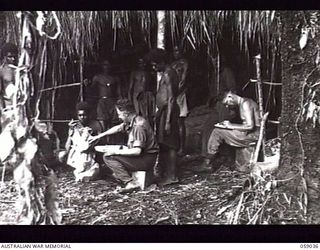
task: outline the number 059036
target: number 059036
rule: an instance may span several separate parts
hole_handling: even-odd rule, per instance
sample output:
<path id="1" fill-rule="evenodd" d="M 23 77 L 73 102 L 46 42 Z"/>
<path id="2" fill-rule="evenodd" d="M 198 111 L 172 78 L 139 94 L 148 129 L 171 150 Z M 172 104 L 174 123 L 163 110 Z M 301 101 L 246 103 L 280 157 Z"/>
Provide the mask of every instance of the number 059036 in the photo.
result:
<path id="1" fill-rule="evenodd" d="M 310 243 L 306 244 L 300 244 L 300 248 L 307 249 L 317 249 L 318 248 L 318 244 Z"/>

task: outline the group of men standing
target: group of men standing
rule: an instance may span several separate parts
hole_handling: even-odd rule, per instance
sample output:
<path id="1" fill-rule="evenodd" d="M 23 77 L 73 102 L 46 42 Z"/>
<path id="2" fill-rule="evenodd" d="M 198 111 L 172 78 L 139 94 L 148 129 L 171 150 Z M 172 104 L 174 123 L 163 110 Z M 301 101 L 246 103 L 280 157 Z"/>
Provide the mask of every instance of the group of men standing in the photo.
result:
<path id="1" fill-rule="evenodd" d="M 186 132 L 185 119 L 189 113 L 186 96 L 186 77 L 188 70 L 188 62 L 182 55 L 179 47 L 174 47 L 174 59 L 171 63 L 166 53 L 163 49 L 153 49 L 142 59 L 138 60 L 138 68 L 131 73 L 129 90 L 127 98 L 123 98 L 120 88 L 119 79 L 110 73 L 111 65 L 107 60 L 103 61 L 101 72 L 95 75 L 91 82 L 85 81 L 86 85 L 96 86 L 99 94 L 96 112 L 96 119 L 90 119 L 91 106 L 86 102 L 79 102 L 76 107 L 78 121 L 70 121 L 68 137 L 65 145 L 67 156 L 66 163 L 74 168 L 74 173 L 77 180 L 92 180 L 98 176 L 102 167 L 111 170 L 113 177 L 124 186 L 123 191 L 127 192 L 136 189 L 140 186 L 132 176 L 130 172 L 142 170 L 153 170 L 154 174 L 159 177 L 157 182 L 161 185 L 173 184 L 178 182 L 177 171 L 177 156 L 184 154 Z M 202 168 L 211 168 L 221 144 L 226 143 L 235 147 L 246 147 L 252 142 L 257 141 L 261 118 L 259 114 L 257 103 L 250 99 L 239 96 L 234 90 L 225 89 L 218 99 L 217 107 L 225 108 L 236 107 L 239 113 L 240 122 L 238 123 L 227 120 L 215 125 L 208 138 L 204 136 L 207 141 Z M 6 112 L 10 109 L 15 88 L 13 62 L 18 52 L 9 47 L 2 51 L 4 61 L 0 68 L 1 126 L 3 126 Z M 159 73 L 161 77 L 155 92 L 152 91 L 150 72 L 146 68 L 147 62 L 151 65 L 153 70 Z M 119 142 L 123 136 L 115 136 L 118 134 L 127 134 L 127 143 Z M 99 161 L 96 152 L 102 153 Z M 45 141 L 49 141 L 48 136 L 44 136 Z"/>
<path id="2" fill-rule="evenodd" d="M 166 185 L 178 182 L 177 173 L 177 152 L 183 155 L 185 138 L 185 129 L 184 120 L 188 113 L 185 82 L 188 66 L 187 61 L 183 58 L 179 48 L 175 46 L 174 53 L 174 60 L 171 64 L 165 51 L 160 49 L 155 49 L 149 52 L 144 58 L 139 60 L 137 69 L 130 74 L 130 84 L 127 99 L 121 96 L 118 79 L 110 74 L 110 65 L 109 61 L 103 61 L 101 72 L 93 77 L 91 86 L 98 86 L 99 98 L 97 105 L 97 122 L 93 124 L 88 115 L 90 109 L 88 104 L 84 102 L 77 105 L 78 122 L 70 122 L 69 135 L 66 146 L 69 154 L 67 163 L 75 168 L 76 179 L 95 178 L 98 172 L 95 162 L 95 150 L 103 154 L 103 161 L 102 165 L 112 170 L 113 177 L 125 186 L 123 190 L 131 190 L 137 188 L 138 184 L 132 178 L 130 172 L 141 170 L 154 170 L 154 174 L 159 175 L 159 184 Z M 152 91 L 150 74 L 146 68 L 147 62 L 151 65 L 153 70 L 160 73 L 161 78 L 155 95 Z M 119 133 L 127 133 L 127 146 L 109 146 L 116 142 L 110 138 Z M 80 154 L 85 158 L 87 163 L 79 164 Z M 86 127 L 91 127 L 91 133 L 88 137 Z M 82 142 L 78 139 L 80 134 L 84 136 Z M 71 152 L 72 148 L 80 153 Z M 101 145 L 96 145 L 99 138 Z"/>

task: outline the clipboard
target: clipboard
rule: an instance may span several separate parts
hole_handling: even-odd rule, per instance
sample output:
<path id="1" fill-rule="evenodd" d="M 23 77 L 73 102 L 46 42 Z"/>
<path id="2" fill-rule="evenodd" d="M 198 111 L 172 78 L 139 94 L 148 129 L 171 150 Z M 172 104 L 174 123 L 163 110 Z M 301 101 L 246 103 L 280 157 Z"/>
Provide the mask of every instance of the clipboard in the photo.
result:
<path id="1" fill-rule="evenodd" d="M 127 146 L 123 145 L 106 145 L 102 146 L 96 146 L 94 147 L 95 151 L 99 152 L 104 153 L 111 151 L 116 151 L 116 150 L 128 148 Z"/>
<path id="2" fill-rule="evenodd" d="M 213 126 L 216 128 L 224 129 L 229 130 L 233 130 L 231 128 L 227 128 L 225 125 L 218 123 Z"/>

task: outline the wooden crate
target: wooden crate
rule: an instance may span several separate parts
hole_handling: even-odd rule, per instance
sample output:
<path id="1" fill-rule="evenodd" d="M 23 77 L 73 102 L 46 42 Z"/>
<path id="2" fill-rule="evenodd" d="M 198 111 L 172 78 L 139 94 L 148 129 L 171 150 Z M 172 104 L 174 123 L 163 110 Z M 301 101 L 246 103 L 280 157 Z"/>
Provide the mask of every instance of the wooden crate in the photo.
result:
<path id="1" fill-rule="evenodd" d="M 132 172 L 132 177 L 139 183 L 141 190 L 143 190 L 154 182 L 154 178 L 152 170 L 148 170 L 150 171 L 138 171 Z"/>

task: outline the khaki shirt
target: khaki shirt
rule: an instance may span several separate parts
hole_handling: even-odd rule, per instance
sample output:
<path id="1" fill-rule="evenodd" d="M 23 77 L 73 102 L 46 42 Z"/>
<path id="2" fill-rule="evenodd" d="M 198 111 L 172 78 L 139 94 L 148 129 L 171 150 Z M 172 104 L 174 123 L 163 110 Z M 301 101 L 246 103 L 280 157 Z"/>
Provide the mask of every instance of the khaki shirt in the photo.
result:
<path id="1" fill-rule="evenodd" d="M 159 151 L 159 147 L 156 141 L 153 130 L 146 119 L 140 116 L 135 116 L 132 121 L 130 125 L 126 128 L 124 126 L 124 128 L 128 133 L 128 142 L 127 144 L 128 148 L 140 147 L 141 148 L 143 153 L 156 153 Z"/>

